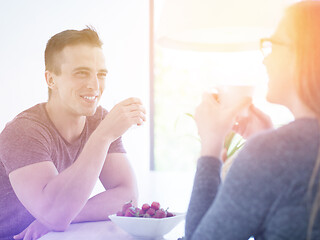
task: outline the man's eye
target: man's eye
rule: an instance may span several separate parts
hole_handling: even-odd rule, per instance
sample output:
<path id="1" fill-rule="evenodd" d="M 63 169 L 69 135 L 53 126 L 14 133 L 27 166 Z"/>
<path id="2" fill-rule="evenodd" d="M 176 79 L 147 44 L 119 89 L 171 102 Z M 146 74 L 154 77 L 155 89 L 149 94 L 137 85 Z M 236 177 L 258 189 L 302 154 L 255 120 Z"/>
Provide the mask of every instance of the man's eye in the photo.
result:
<path id="1" fill-rule="evenodd" d="M 105 79 L 107 75 L 106 73 L 99 73 L 98 76 L 99 79 Z"/>
<path id="2" fill-rule="evenodd" d="M 89 75 L 88 72 L 84 71 L 79 71 L 75 74 L 78 76 L 83 77 L 87 77 Z"/>

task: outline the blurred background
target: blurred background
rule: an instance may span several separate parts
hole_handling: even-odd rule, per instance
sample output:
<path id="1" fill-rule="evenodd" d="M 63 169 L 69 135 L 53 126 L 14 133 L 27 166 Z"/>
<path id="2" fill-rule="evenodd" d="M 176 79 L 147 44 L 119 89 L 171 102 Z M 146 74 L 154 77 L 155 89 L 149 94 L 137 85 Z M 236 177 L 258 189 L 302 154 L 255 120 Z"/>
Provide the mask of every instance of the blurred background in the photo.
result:
<path id="1" fill-rule="evenodd" d="M 137 175 L 143 174 L 149 171 L 184 172 L 194 172 L 200 146 L 195 124 L 190 116 L 199 102 L 203 91 L 211 91 L 218 84 L 255 85 L 254 104 L 270 115 L 274 123 L 278 126 L 292 120 L 291 114 L 285 108 L 267 103 L 264 98 L 267 90 L 267 78 L 266 71 L 262 63 L 263 57 L 255 42 L 229 35 L 237 26 L 247 36 L 268 37 L 255 26 L 256 30 L 244 31 L 251 23 L 259 24 L 259 19 L 263 19 L 266 14 L 271 21 L 270 29 L 274 29 L 286 5 L 295 0 L 277 1 L 217 1 L 173 0 L 165 2 L 164 0 L 63 0 L 50 1 L 46 0 L 12 1 L 1 1 L 0 16 L 1 41 L 0 48 L 0 96 L 1 100 L 0 131 L 4 128 L 6 123 L 20 112 L 38 103 L 47 101 L 47 89 L 44 76 L 44 52 L 46 43 L 51 36 L 66 29 L 81 29 L 89 25 L 95 27 L 104 43 L 103 47 L 107 62 L 108 74 L 105 93 L 101 101 L 102 106 L 110 110 L 115 103 L 132 96 L 140 97 L 148 110 L 148 120 L 144 126 L 131 128 L 123 137 L 125 147 Z M 178 33 L 179 28 L 192 26 L 199 37 L 199 28 L 201 13 L 205 8 L 210 17 L 216 16 L 222 19 L 206 19 L 205 23 L 215 22 L 216 26 L 203 26 L 223 30 L 223 35 L 216 31 L 213 39 L 228 42 L 228 46 L 203 41 L 195 46 L 171 44 L 167 39 L 160 41 L 161 37 L 170 37 L 171 32 Z M 186 10 L 193 12 L 200 11 L 198 16 L 188 19 Z M 249 19 L 249 23 L 241 22 L 242 16 L 250 16 L 254 15 L 256 19 Z M 270 4 L 270 10 L 262 4 Z M 182 27 L 174 22 L 183 22 Z M 227 13 L 231 9 L 233 13 Z M 233 30 L 229 31 L 231 25 Z"/>

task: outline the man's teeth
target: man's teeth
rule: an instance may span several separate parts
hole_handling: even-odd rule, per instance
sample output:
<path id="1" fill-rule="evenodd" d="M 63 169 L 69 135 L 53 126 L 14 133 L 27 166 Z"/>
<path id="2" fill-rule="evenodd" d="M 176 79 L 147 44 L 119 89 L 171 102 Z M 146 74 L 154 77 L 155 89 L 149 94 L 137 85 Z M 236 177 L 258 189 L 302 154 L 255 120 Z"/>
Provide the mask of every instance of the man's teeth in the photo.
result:
<path id="1" fill-rule="evenodd" d="M 90 100 L 93 100 L 97 97 L 93 96 L 89 97 L 90 96 L 83 96 L 83 98 Z"/>

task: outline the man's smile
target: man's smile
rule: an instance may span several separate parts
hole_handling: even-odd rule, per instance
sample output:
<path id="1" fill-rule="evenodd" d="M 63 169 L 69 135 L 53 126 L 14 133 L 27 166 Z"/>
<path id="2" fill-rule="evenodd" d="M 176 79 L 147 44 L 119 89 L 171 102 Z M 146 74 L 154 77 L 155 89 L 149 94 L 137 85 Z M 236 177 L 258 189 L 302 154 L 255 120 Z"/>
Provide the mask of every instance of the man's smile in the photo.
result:
<path id="1" fill-rule="evenodd" d="M 81 95 L 81 99 L 82 98 L 87 102 L 92 103 L 97 101 L 98 97 L 98 95 Z"/>

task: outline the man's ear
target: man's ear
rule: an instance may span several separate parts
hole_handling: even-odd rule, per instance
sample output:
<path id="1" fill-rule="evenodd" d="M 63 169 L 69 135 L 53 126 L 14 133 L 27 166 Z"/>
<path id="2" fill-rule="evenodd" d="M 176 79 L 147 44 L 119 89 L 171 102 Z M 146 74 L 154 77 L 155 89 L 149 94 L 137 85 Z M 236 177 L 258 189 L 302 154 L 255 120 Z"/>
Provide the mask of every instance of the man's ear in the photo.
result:
<path id="1" fill-rule="evenodd" d="M 54 74 L 51 72 L 47 70 L 46 72 L 45 70 L 45 76 L 48 87 L 48 88 L 53 89 L 55 88 L 56 82 L 55 84 Z"/>

